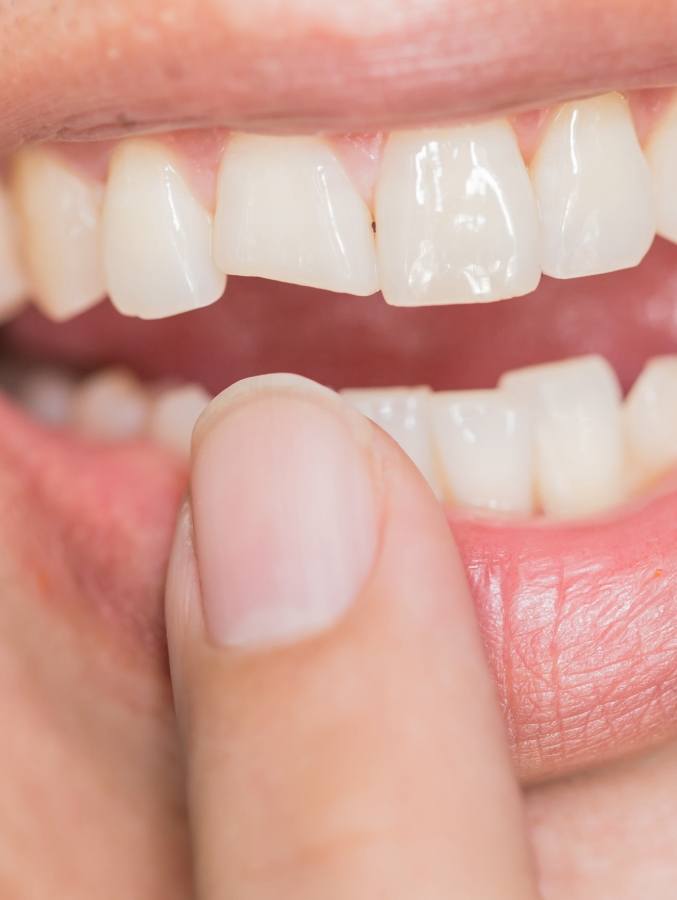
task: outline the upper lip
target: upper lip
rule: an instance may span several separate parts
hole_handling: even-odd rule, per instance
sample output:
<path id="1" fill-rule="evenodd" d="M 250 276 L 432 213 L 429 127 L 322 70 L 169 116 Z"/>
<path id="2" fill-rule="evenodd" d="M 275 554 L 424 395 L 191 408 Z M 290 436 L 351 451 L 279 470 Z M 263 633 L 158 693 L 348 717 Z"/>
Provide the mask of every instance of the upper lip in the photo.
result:
<path id="1" fill-rule="evenodd" d="M 619 3 L 615 0 L 581 0 L 573 12 L 571 0 L 529 4 L 512 0 L 467 3 L 462 0 L 402 0 L 384 5 L 380 0 L 349 0 L 341 4 L 288 2 L 281 7 L 263 0 L 243 6 L 239 0 L 172 0 L 161 13 L 130 0 L 112 5 L 79 4 L 76 21 L 70 5 L 37 0 L 28 6 L 14 4 L 2 12 L 2 52 L 0 56 L 0 137 L 5 149 L 36 138 L 80 139 L 178 127 L 220 124 L 245 130 L 286 131 L 317 130 L 340 132 L 378 129 L 541 106 L 562 98 L 608 90 L 667 85 L 677 82 L 677 6 L 671 2 Z"/>

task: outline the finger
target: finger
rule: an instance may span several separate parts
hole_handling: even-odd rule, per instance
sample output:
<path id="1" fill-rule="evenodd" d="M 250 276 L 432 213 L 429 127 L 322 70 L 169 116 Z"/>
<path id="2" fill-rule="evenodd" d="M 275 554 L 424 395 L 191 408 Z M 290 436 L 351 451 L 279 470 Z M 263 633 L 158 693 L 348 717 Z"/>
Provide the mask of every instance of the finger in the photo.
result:
<path id="1" fill-rule="evenodd" d="M 526 900 L 535 895 L 519 795 L 462 568 L 441 509 L 410 462 L 384 434 L 344 405 L 336 395 L 302 379 L 278 376 L 243 382 L 218 397 L 199 424 L 194 439 L 190 502 L 179 522 L 167 585 L 167 608 L 172 676 L 186 756 L 198 895 L 202 900 L 341 900 L 345 898 Z"/>

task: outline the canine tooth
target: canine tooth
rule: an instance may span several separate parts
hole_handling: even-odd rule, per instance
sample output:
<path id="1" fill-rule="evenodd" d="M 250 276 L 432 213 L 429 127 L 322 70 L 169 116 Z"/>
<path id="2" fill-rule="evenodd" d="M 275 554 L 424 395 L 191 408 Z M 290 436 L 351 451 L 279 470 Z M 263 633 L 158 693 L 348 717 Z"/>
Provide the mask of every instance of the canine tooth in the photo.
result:
<path id="1" fill-rule="evenodd" d="M 646 147 L 645 152 L 651 172 L 654 192 L 654 200 L 656 209 L 657 233 L 673 242 L 677 242 L 677 102 L 673 102 L 653 133 Z"/>
<path id="2" fill-rule="evenodd" d="M 221 298 L 225 285 L 225 277 L 216 267 L 211 258 L 212 222 L 210 214 L 198 201 L 186 183 L 171 153 L 158 142 L 142 139 L 127 139 L 118 145 L 112 157 L 103 210 L 103 257 L 108 290 L 115 307 L 124 314 L 146 319 L 162 318 L 208 305 Z"/>
<path id="3" fill-rule="evenodd" d="M 36 419 L 50 426 L 61 427 L 70 424 L 72 420 L 76 389 L 73 377 L 62 370 L 44 367 L 23 373 L 17 387 L 17 399 Z"/>
<path id="4" fill-rule="evenodd" d="M 498 300 L 533 292 L 540 279 L 540 237 L 535 199 L 514 133 L 506 121 L 497 121 L 445 129 L 394 132 L 386 143 L 376 193 L 377 244 L 382 292 L 389 304 L 407 306 Z"/>
<path id="5" fill-rule="evenodd" d="M 378 289 L 371 214 L 327 142 L 317 137 L 268 137 L 249 134 L 234 134 L 227 145 L 219 170 L 215 226 L 214 255 L 217 265 L 228 274 L 256 276 L 358 295 L 374 294 Z"/>
<path id="6" fill-rule="evenodd" d="M 22 233 L 22 247 L 35 302 L 46 315 L 56 320 L 68 319 L 92 306 L 106 294 L 100 255 L 100 213 L 103 188 L 97 183 L 74 171 L 54 153 L 36 146 L 20 152 L 14 162 L 12 173 L 12 188 Z"/>
<path id="7" fill-rule="evenodd" d="M 499 386 L 529 405 L 534 425 L 535 447 L 535 467 L 537 494 L 545 513 L 560 516 L 580 516 L 607 508 L 622 499 L 624 486 L 624 450 L 621 421 L 621 390 L 614 372 L 605 359 L 598 356 L 587 356 L 513 371 L 502 375 Z"/>
<path id="8" fill-rule="evenodd" d="M 439 495 L 439 487 L 435 469 L 430 427 L 429 403 L 432 392 L 427 388 L 377 388 L 373 389 L 348 389 L 341 392 L 344 399 L 357 410 L 373 421 L 396 441 L 417 466 L 437 495 Z"/>
<path id="9" fill-rule="evenodd" d="M 92 438 L 114 441 L 137 437 L 144 431 L 149 411 L 149 400 L 146 391 L 130 373 L 119 369 L 109 369 L 95 374 L 84 380 L 76 389 L 73 411 L 73 420 L 76 430 Z"/>
<path id="10" fill-rule="evenodd" d="M 528 408 L 522 403 L 501 390 L 478 390 L 434 393 L 431 403 L 433 429 L 439 465 L 444 477 L 444 493 L 447 500 L 460 505 L 506 512 L 530 513 L 533 509 L 533 477 L 531 420 Z"/>
<path id="11" fill-rule="evenodd" d="M 192 434 L 195 423 L 200 415 L 211 399 L 210 394 L 198 385 L 189 384 L 162 391 L 153 402 L 150 412 L 147 427 L 149 435 L 160 444 L 185 459 L 189 459 Z"/>
<path id="12" fill-rule="evenodd" d="M 613 93 L 589 99 L 566 103 L 554 115 L 531 166 L 531 175 L 540 210 L 543 246 L 542 268 L 545 273 L 556 278 L 568 278 L 592 275 L 632 267 L 639 263 L 651 245 L 655 232 L 655 218 L 649 169 L 639 144 L 627 102 L 621 94 Z"/>
<path id="13" fill-rule="evenodd" d="M 648 480 L 663 473 L 677 463 L 677 355 L 652 358 L 648 361 L 628 394 L 624 406 L 624 422 L 630 457 L 641 473 L 643 480 Z"/>
<path id="14" fill-rule="evenodd" d="M 0 321 L 12 317 L 24 303 L 28 294 L 28 287 L 21 263 L 18 246 L 17 225 L 12 207 L 6 189 L 0 184 Z"/>

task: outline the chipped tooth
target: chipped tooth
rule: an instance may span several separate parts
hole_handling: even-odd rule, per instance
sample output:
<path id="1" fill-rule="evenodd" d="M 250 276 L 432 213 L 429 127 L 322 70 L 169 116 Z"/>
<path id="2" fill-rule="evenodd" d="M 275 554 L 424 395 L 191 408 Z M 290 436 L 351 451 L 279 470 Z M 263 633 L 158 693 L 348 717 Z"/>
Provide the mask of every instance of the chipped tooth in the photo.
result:
<path id="1" fill-rule="evenodd" d="M 11 318 L 25 304 L 28 294 L 28 287 L 21 263 L 18 244 L 17 224 L 7 191 L 4 186 L 0 185 L 0 321 Z"/>
<path id="2" fill-rule="evenodd" d="M 73 423 L 76 430 L 92 438 L 114 441 L 137 437 L 144 432 L 149 410 L 149 400 L 146 391 L 129 372 L 119 369 L 110 369 L 95 374 L 82 381 L 76 389 L 73 408 Z"/>
<path id="3" fill-rule="evenodd" d="M 150 436 L 157 442 L 187 461 L 190 455 L 192 432 L 196 421 L 211 399 L 211 395 L 199 385 L 189 384 L 164 390 L 153 401 L 148 420 L 147 429 Z"/>
<path id="4" fill-rule="evenodd" d="M 396 306 L 409 306 L 499 300 L 533 292 L 540 279 L 540 237 L 535 199 L 513 130 L 506 121 L 498 120 L 482 124 L 432 130 L 407 131 L 391 134 L 385 146 L 376 193 L 377 241 L 381 286 L 386 301 Z"/>
<path id="5" fill-rule="evenodd" d="M 17 384 L 16 395 L 19 402 L 40 422 L 55 427 L 62 427 L 70 424 L 73 419 L 76 387 L 74 377 L 61 369 L 44 367 L 30 369 L 22 374 Z"/>
<path id="6" fill-rule="evenodd" d="M 254 276 L 358 295 L 369 295 L 378 291 L 378 284 L 371 214 L 327 142 L 319 137 L 268 137 L 249 134 L 233 134 L 227 146 L 219 170 L 214 233 L 214 255 L 217 265 L 228 274 Z"/>
<path id="7" fill-rule="evenodd" d="M 500 390 L 445 391 L 434 394 L 431 403 L 432 424 L 439 467 L 443 475 L 444 498 L 453 504 L 502 512 L 529 513 L 533 511 L 532 425 L 529 410 L 521 401 Z"/>
<path id="8" fill-rule="evenodd" d="M 630 459 L 638 471 L 640 483 L 648 481 L 664 473 L 677 463 L 677 355 L 655 357 L 648 361 L 627 396 L 623 409 L 625 431 Z"/>
<path id="9" fill-rule="evenodd" d="M 544 513 L 556 516 L 580 516 L 601 511 L 621 500 L 624 493 L 624 448 L 621 423 L 621 389 L 613 369 L 602 357 L 592 355 L 559 362 L 525 368 L 504 374 L 499 381 L 499 386 L 529 405 L 534 425 L 536 489 Z"/>
<path id="10" fill-rule="evenodd" d="M 105 290 L 100 253 L 100 212 L 103 189 L 101 185 L 74 171 L 55 153 L 38 146 L 19 152 L 12 167 L 12 189 L 22 233 L 22 248 L 36 305 L 53 320 L 65 320 L 91 307 L 105 295 Z"/>
<path id="11" fill-rule="evenodd" d="M 628 104 L 622 95 L 614 93 L 593 98 L 566 103 L 555 114 L 531 165 L 531 175 L 540 211 L 543 247 L 542 267 L 546 274 L 558 278 L 586 276 L 633 267 L 639 263 L 651 245 L 655 232 L 655 218 L 649 169 L 638 141 Z"/>
<path id="12" fill-rule="evenodd" d="M 225 287 L 225 277 L 216 267 L 211 258 L 212 222 L 210 214 L 198 201 L 184 179 L 170 151 L 158 142 L 144 139 L 129 139 L 119 143 L 112 157 L 103 210 L 103 259 L 108 290 L 113 304 L 124 314 L 146 319 L 162 318 L 208 305 L 219 299 Z"/>
<path id="13" fill-rule="evenodd" d="M 656 225 L 658 234 L 673 242 L 677 242 L 677 102 L 673 102 L 668 110 L 652 134 L 645 149 L 645 153 L 651 171 L 656 212 Z"/>

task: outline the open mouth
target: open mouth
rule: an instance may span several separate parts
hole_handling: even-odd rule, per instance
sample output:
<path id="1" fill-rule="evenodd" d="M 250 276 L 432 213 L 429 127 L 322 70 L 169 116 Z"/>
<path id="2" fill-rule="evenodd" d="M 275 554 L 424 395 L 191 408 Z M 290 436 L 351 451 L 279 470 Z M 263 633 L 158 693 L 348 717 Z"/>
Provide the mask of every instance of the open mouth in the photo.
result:
<path id="1" fill-rule="evenodd" d="M 646 746 L 673 734 L 677 707 L 674 516 L 677 499 L 670 476 L 677 460 L 677 248 L 677 103 L 667 89 L 596 95 L 509 117 L 493 116 L 447 125 L 343 134 L 262 135 L 214 127 L 94 141 L 31 143 L 10 155 L 1 207 L 0 298 L 4 312 L 3 466 L 22 487 L 21 502 L 29 519 L 66 549 L 64 569 L 90 585 L 98 613 L 161 647 L 161 581 L 195 421 L 212 395 L 242 377 L 281 370 L 299 373 L 332 386 L 393 436 L 419 467 L 446 509 L 468 570 L 520 771 L 526 777 L 543 777 Z M 125 563 L 132 554 L 135 587 Z"/>

